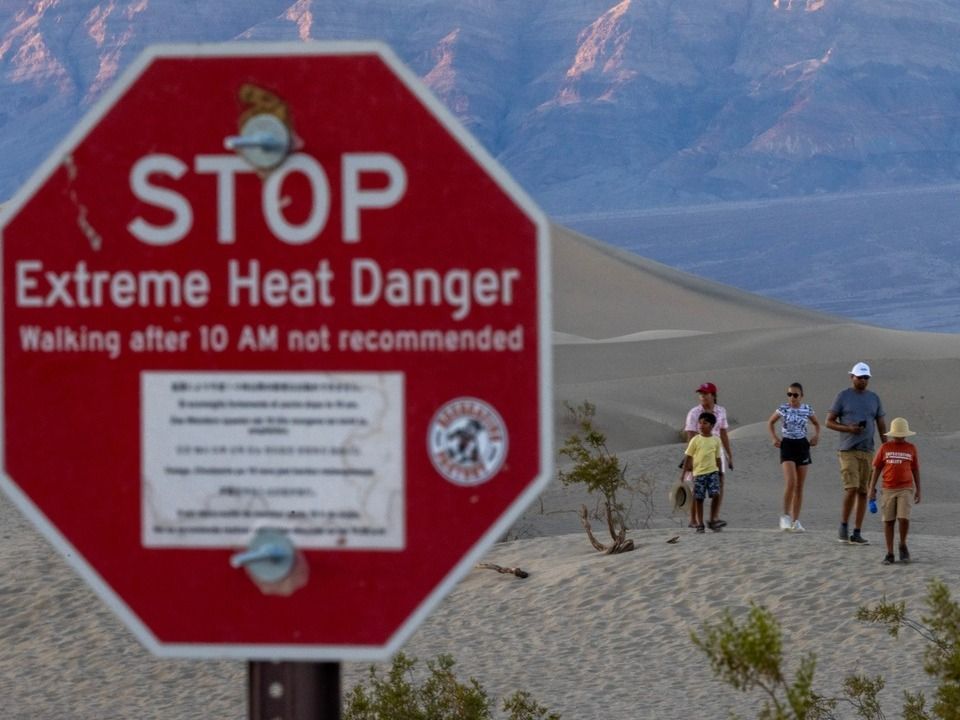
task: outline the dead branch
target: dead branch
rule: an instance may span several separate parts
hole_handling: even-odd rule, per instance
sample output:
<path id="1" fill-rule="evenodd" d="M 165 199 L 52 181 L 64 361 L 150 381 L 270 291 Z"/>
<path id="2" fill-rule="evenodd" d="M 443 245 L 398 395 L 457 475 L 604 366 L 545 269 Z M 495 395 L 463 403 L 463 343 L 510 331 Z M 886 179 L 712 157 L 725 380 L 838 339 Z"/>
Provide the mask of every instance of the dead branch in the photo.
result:
<path id="1" fill-rule="evenodd" d="M 622 525 L 620 531 L 611 547 L 606 552 L 606 554 L 616 554 L 631 551 L 634 549 L 634 543 L 632 539 L 626 539 L 626 527 Z"/>
<path id="2" fill-rule="evenodd" d="M 526 578 L 530 574 L 518 567 L 505 567 L 492 563 L 482 562 L 477 564 L 477 568 L 490 569 L 505 574 L 512 574 L 520 578 Z"/>
<path id="3" fill-rule="evenodd" d="M 612 539 L 616 540 L 617 536 L 616 529 L 616 524 L 611 500 L 608 497 L 606 504 L 606 517 L 609 535 Z"/>
<path id="4" fill-rule="evenodd" d="M 616 554 L 631 551 L 636 548 L 632 539 L 626 539 L 626 528 L 622 526 L 618 535 L 614 535 L 611 527 L 611 535 L 613 538 L 613 543 L 608 546 L 599 542 L 593 534 L 589 519 L 589 513 L 586 505 L 583 505 L 580 512 L 581 522 L 591 543 L 596 550 L 605 554 Z"/>
<path id="5" fill-rule="evenodd" d="M 599 542 L 592 533 L 592 529 L 588 517 L 589 513 L 586 505 L 583 505 L 580 514 L 581 522 L 587 534 L 589 540 L 595 549 L 600 552 L 606 552 L 606 546 Z"/>

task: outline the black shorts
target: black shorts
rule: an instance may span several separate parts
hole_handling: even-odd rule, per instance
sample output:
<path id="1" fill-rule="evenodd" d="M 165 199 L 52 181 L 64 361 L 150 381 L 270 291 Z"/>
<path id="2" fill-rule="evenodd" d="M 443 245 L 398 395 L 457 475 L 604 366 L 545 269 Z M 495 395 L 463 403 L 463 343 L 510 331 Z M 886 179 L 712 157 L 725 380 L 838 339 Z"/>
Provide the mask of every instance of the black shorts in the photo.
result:
<path id="1" fill-rule="evenodd" d="M 800 439 L 793 439 L 785 438 L 781 440 L 780 451 L 780 462 L 793 462 L 798 466 L 803 466 L 811 464 L 812 460 L 810 454 L 810 445 L 808 439 L 804 438 Z"/>

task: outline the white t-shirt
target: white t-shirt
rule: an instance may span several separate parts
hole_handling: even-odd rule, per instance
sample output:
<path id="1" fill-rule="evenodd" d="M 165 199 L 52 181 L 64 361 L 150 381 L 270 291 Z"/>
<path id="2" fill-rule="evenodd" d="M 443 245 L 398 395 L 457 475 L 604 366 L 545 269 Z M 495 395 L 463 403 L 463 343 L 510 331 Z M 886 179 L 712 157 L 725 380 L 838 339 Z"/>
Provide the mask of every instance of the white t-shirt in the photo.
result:
<path id="1" fill-rule="evenodd" d="M 727 415 L 725 408 L 716 404 L 713 409 L 708 411 L 715 415 L 717 421 L 713 428 L 712 435 L 720 437 L 720 429 L 728 429 Z M 684 430 L 692 432 L 699 433 L 699 427 L 698 422 L 700 414 L 706 410 L 699 404 L 688 412 L 686 419 Z"/>

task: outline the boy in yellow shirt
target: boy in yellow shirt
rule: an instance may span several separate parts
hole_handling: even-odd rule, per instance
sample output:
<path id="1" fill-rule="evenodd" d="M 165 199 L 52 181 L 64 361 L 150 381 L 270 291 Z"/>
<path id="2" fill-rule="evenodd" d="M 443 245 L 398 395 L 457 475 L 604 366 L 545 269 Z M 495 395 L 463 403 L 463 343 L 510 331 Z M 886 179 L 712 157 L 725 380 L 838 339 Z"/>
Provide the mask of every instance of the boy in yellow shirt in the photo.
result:
<path id="1" fill-rule="evenodd" d="M 693 521 L 696 525 L 696 533 L 704 533 L 703 507 L 706 496 L 711 498 L 711 518 L 708 526 L 715 532 L 722 530 L 717 517 L 719 509 L 717 501 L 720 492 L 722 472 L 720 463 L 721 443 L 719 438 L 712 435 L 713 428 L 716 423 L 716 416 L 707 410 L 698 414 L 698 434 L 691 438 L 685 452 L 684 462 L 681 471 L 681 481 L 685 472 L 692 472 L 694 479 L 694 498 Z"/>

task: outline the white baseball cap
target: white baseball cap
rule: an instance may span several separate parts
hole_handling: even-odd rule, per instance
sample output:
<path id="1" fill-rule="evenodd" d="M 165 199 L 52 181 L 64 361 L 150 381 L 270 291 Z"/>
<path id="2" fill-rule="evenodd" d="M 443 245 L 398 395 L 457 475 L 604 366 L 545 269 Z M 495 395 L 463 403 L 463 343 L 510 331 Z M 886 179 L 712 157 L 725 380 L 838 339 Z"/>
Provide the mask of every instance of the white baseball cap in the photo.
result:
<path id="1" fill-rule="evenodd" d="M 850 371 L 850 375 L 861 377 L 864 376 L 871 377 L 871 371 L 869 365 L 863 362 L 859 362 L 854 365 Z"/>

